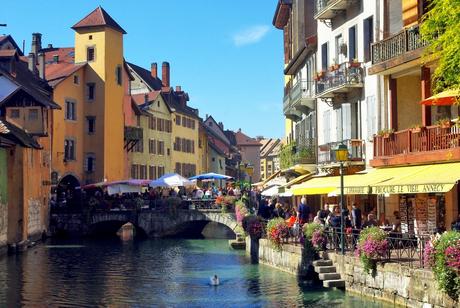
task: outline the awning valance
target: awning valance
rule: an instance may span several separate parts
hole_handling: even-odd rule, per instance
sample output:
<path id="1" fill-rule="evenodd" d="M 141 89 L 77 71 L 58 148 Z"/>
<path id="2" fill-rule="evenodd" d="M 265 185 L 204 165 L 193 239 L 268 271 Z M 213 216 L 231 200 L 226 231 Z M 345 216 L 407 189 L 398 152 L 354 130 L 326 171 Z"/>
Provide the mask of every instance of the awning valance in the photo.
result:
<path id="1" fill-rule="evenodd" d="M 367 173 L 344 176 L 344 194 L 404 194 L 427 193 L 440 193 L 450 191 L 460 178 L 460 162 L 439 164 L 415 166 L 407 166 L 388 168 L 372 169 Z M 334 176 L 332 177 L 314 177 L 307 181 L 298 185 L 294 185 L 291 189 L 294 195 L 334 194 L 336 195 L 340 194 L 340 176 Z"/>

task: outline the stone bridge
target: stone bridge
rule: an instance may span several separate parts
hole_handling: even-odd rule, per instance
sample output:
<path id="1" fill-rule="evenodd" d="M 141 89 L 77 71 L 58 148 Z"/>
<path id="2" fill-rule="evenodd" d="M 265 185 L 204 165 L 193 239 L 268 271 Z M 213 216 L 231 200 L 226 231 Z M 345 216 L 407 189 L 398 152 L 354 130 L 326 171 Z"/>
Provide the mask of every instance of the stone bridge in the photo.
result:
<path id="1" fill-rule="evenodd" d="M 139 231 L 144 233 L 150 237 L 159 237 L 170 236 L 178 233 L 188 224 L 192 224 L 195 222 L 215 222 L 226 226 L 236 234 L 238 226 L 235 217 L 235 213 L 223 213 L 219 210 L 178 210 L 174 213 L 158 210 L 143 210 L 139 212 L 133 211 L 116 211 L 96 212 L 88 215 L 78 214 L 52 214 L 52 225 L 51 229 L 55 232 L 62 231 L 76 235 L 83 235 L 92 233 L 95 228 L 110 224 L 113 226 L 120 226 L 128 222 L 132 223 Z"/>

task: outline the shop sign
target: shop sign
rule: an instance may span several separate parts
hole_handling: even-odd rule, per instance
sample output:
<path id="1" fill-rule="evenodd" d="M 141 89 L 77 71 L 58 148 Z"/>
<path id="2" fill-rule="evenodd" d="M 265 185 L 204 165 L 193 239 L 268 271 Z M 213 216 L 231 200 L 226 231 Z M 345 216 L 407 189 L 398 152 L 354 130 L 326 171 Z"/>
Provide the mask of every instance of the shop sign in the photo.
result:
<path id="1" fill-rule="evenodd" d="M 347 194 L 351 194 L 349 195 L 356 194 L 369 194 L 370 190 L 370 187 L 368 186 L 358 186 L 356 187 L 344 187 L 344 193 Z"/>
<path id="2" fill-rule="evenodd" d="M 372 188 L 372 192 L 375 194 L 400 194 L 423 193 L 430 193 L 443 192 L 447 191 L 449 184 L 411 184 L 407 185 L 396 185 L 374 186 Z"/>

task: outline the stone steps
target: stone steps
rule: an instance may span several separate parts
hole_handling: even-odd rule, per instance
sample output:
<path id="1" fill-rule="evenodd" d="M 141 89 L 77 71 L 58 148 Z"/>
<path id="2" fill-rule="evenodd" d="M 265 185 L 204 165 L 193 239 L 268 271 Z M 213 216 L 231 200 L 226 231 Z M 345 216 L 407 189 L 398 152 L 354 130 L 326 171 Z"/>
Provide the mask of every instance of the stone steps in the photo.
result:
<path id="1" fill-rule="evenodd" d="M 323 285 L 324 287 L 328 287 L 345 288 L 345 281 L 342 279 L 336 279 L 334 280 L 327 280 L 323 281 Z"/>
<path id="2" fill-rule="evenodd" d="M 342 276 L 338 273 L 320 273 L 319 275 L 319 279 L 323 281 L 326 280 L 334 280 L 342 278 L 340 277 Z"/>
<path id="3" fill-rule="evenodd" d="M 313 262 L 313 266 L 332 266 L 333 264 L 332 260 L 317 260 Z"/>
<path id="4" fill-rule="evenodd" d="M 333 287 L 338 288 L 345 288 L 345 280 L 341 279 L 341 275 L 338 273 L 336 268 L 331 260 L 318 260 L 313 262 L 315 272 L 319 273 L 319 279 L 323 281 L 323 286 L 329 288 Z"/>
<path id="5" fill-rule="evenodd" d="M 317 273 L 335 273 L 336 271 L 336 267 L 334 266 L 315 266 L 314 269 Z"/>

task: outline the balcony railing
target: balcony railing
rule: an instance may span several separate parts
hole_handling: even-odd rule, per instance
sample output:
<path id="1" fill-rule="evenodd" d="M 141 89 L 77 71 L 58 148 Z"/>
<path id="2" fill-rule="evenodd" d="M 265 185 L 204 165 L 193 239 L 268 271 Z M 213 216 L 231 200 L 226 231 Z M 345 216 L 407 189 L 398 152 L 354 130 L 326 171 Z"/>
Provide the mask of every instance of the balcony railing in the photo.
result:
<path id="1" fill-rule="evenodd" d="M 459 128 L 455 126 L 453 127 L 430 126 L 417 129 L 409 129 L 398 131 L 392 134 L 379 136 L 379 135 L 374 136 L 374 159 L 378 158 L 387 157 L 403 154 L 419 153 L 456 148 L 460 148 L 460 132 Z"/>
<path id="2" fill-rule="evenodd" d="M 304 107 L 308 107 L 310 109 L 314 109 L 314 85 L 313 81 L 305 80 L 299 80 L 294 86 L 290 94 L 291 105 L 295 108 L 302 111 Z"/>
<path id="3" fill-rule="evenodd" d="M 349 4 L 350 0 L 316 0 L 315 2 L 314 13 L 314 18 L 317 19 L 330 19 L 337 15 L 338 12 L 343 11 L 346 9 Z"/>
<path id="4" fill-rule="evenodd" d="M 334 97 L 335 94 L 339 93 L 348 92 L 350 89 L 355 88 L 363 87 L 363 68 L 361 63 L 357 62 L 346 62 L 341 64 L 337 67 L 335 69 L 318 73 L 316 77 L 316 96 L 321 98 L 322 97 Z"/>
<path id="5" fill-rule="evenodd" d="M 402 55 L 408 52 L 413 51 L 426 46 L 427 42 L 424 40 L 422 40 L 419 31 L 419 26 L 417 25 L 408 29 L 404 29 L 398 33 L 390 37 L 380 41 L 376 42 L 371 45 L 372 55 L 372 64 L 377 64 L 394 58 Z"/>
<path id="6" fill-rule="evenodd" d="M 335 150 L 337 146 L 343 143 L 347 146 L 349 152 L 349 156 L 348 160 L 354 162 L 360 162 L 364 161 L 365 145 L 364 141 L 359 139 L 349 139 L 342 142 L 333 142 L 322 145 L 319 146 L 318 159 L 318 164 L 328 164 L 337 162 L 335 154 Z"/>

